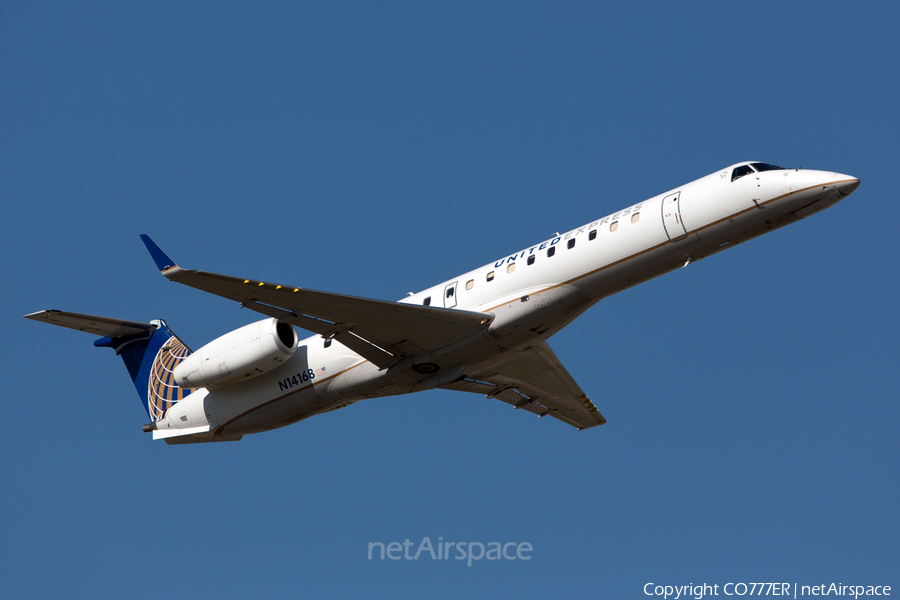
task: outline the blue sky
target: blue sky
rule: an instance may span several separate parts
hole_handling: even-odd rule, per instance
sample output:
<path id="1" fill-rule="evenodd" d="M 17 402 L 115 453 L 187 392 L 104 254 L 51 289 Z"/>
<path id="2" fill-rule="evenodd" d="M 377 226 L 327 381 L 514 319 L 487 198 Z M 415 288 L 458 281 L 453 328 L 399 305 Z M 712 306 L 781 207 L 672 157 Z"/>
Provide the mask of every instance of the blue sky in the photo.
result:
<path id="1" fill-rule="evenodd" d="M 0 19 L 0 189 L 5 215 L 4 325 L 21 346 L 8 352 L 3 436 L 0 589 L 5 597 L 248 597 L 402 597 L 641 598 L 644 585 L 773 581 L 900 586 L 897 351 L 896 190 L 889 189 L 897 168 L 898 10 L 894 3 L 758 3 L 740 7 L 715 3 L 409 3 L 405 4 L 67 3 L 4 3 Z M 393 300 L 743 159 L 850 173 L 863 182 L 850 199 L 820 214 L 603 301 L 549 342 L 609 423 L 582 433 L 482 397 L 441 391 L 371 401 L 233 444 L 169 447 L 140 432 L 146 416 L 120 361 L 83 334 L 22 320 L 24 313 L 53 308 L 138 320 L 162 318 L 193 348 L 259 317 L 229 302 L 167 282 L 158 274 L 137 235 L 147 232 L 182 266 Z M 531 561 L 367 561 L 367 544 L 425 538 L 472 542 L 530 542 Z"/>

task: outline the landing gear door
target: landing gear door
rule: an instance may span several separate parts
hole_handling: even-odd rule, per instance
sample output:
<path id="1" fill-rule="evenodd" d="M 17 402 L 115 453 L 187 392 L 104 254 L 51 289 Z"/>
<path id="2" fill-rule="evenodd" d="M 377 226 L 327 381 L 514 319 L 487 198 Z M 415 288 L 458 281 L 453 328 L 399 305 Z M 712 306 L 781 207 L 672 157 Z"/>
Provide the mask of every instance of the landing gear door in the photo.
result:
<path id="1" fill-rule="evenodd" d="M 662 217 L 664 226 L 667 234 L 670 240 L 675 240 L 684 237 L 687 232 L 683 224 L 680 213 L 680 191 L 669 195 L 664 198 L 662 204 Z"/>
<path id="2" fill-rule="evenodd" d="M 454 308 L 457 304 L 456 290 L 457 286 L 457 282 L 453 282 L 445 287 L 444 296 L 444 308 Z"/>

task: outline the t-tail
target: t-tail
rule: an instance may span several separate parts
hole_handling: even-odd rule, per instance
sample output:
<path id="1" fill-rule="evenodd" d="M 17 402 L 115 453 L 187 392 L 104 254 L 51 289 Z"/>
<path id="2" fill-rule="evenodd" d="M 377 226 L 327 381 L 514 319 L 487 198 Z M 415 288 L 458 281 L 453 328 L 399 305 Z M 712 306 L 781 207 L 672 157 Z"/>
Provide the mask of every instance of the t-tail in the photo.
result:
<path id="1" fill-rule="evenodd" d="M 26 318 L 91 333 L 101 337 L 94 342 L 95 346 L 112 348 L 123 360 L 148 415 L 153 422 L 160 420 L 166 411 L 195 390 L 181 388 L 174 382 L 174 368 L 192 353 L 173 333 L 163 320 L 156 320 L 146 323 L 109 318 L 55 310 L 45 310 L 24 316 Z"/>

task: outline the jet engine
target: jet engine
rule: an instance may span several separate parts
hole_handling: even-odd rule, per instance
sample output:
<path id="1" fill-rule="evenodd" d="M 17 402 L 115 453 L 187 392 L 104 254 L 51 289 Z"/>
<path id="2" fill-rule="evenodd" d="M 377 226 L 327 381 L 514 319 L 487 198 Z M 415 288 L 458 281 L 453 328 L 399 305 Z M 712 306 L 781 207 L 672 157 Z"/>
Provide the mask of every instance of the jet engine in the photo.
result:
<path id="1" fill-rule="evenodd" d="M 226 384 L 250 378 L 269 371 L 283 363 L 296 351 L 298 344 L 298 336 L 291 324 L 280 322 L 272 317 L 240 328 L 214 340 L 189 356 L 174 369 L 175 382 L 182 388 L 192 388 Z"/>

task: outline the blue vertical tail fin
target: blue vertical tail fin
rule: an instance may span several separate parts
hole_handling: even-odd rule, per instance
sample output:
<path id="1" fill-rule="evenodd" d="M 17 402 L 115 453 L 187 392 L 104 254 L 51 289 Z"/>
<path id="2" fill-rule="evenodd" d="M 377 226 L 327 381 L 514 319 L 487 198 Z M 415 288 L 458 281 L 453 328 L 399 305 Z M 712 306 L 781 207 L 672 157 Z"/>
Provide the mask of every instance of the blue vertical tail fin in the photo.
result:
<path id="1" fill-rule="evenodd" d="M 129 336 L 116 338 L 102 337 L 94 342 L 95 347 L 112 347 L 123 360 L 148 415 L 152 421 L 159 420 L 167 409 L 191 393 L 194 389 L 182 389 L 175 383 L 173 371 L 178 364 L 191 354 L 190 350 L 173 334 L 164 321 L 158 320 L 150 323 L 157 328 Z"/>
<path id="2" fill-rule="evenodd" d="M 93 343 L 98 347 L 110 347 L 122 358 L 148 415 L 152 421 L 158 421 L 166 410 L 190 394 L 194 389 L 182 389 L 175 383 L 173 371 L 192 352 L 172 332 L 163 320 L 156 320 L 149 323 L 136 322 L 55 310 L 46 310 L 24 316 L 30 319 L 91 333 L 102 336 Z"/>

